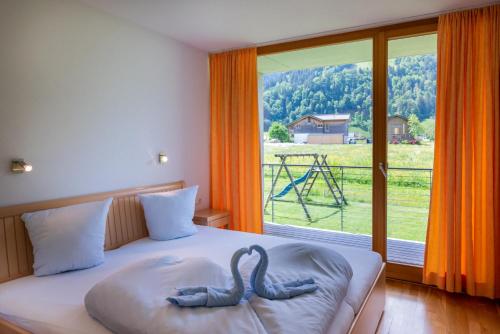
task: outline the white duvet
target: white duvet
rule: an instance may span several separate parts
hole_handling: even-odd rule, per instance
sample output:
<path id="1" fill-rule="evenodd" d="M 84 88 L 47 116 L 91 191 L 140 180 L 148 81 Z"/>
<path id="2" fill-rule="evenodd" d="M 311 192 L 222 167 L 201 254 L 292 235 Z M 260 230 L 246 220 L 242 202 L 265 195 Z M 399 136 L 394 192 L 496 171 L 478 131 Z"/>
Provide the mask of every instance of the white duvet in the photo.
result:
<path id="1" fill-rule="evenodd" d="M 199 257 L 182 258 L 169 256 L 162 256 L 138 262 L 112 275 L 95 285 L 85 297 L 85 304 L 89 314 L 113 332 L 120 333 L 202 333 L 210 329 L 210 333 L 325 333 L 346 294 L 352 271 L 346 260 L 339 254 L 332 250 L 321 247 L 302 244 L 287 244 L 268 250 L 270 263 L 267 277 L 273 283 L 313 277 L 319 287 L 316 292 L 285 300 L 267 300 L 252 294 L 248 299 L 243 299 L 237 306 L 209 308 L 204 307 L 192 308 L 180 308 L 169 303 L 165 298 L 175 294 L 175 287 L 199 286 L 230 287 L 233 283 L 229 272 L 207 258 Z M 258 259 L 254 256 L 241 266 L 242 275 L 246 283 Z"/>

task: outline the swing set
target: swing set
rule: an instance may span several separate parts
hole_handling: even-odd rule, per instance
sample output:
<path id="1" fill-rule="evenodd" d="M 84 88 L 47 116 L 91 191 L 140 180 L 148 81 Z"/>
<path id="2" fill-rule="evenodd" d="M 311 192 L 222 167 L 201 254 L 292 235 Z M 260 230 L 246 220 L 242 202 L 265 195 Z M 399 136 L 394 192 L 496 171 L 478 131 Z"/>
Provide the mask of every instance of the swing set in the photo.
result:
<path id="1" fill-rule="evenodd" d="M 293 189 L 296 193 L 298 202 L 300 203 L 308 220 L 312 219 L 307 207 L 305 200 L 316 182 L 319 175 L 323 178 L 334 200 L 334 205 L 340 206 L 347 203 L 342 191 L 331 169 L 326 162 L 327 158 L 326 154 L 321 155 L 316 153 L 310 154 L 274 154 L 282 161 L 275 177 L 272 181 L 272 185 L 271 190 L 266 200 L 264 209 L 266 209 L 270 201 L 278 199 L 283 197 Z M 313 162 L 305 174 L 298 178 L 294 178 L 289 169 L 290 165 L 286 162 L 288 158 L 306 157 L 313 158 Z M 273 193 L 280 175 L 284 169 L 290 181 L 278 194 Z M 304 183 L 301 189 L 299 191 L 299 185 Z"/>

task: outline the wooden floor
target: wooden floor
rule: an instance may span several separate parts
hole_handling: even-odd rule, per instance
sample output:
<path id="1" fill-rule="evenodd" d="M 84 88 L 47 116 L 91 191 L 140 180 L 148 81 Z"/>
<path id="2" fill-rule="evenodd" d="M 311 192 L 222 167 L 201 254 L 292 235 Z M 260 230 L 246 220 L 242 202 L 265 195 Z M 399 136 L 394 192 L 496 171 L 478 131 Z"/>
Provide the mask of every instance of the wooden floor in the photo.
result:
<path id="1" fill-rule="evenodd" d="M 426 286 L 387 280 L 387 295 L 385 312 L 379 325 L 378 334 L 393 334 L 448 333 L 452 334 L 471 333 L 500 333 L 500 301 L 495 302 L 488 299 L 467 297 L 459 294 L 451 294 Z"/>

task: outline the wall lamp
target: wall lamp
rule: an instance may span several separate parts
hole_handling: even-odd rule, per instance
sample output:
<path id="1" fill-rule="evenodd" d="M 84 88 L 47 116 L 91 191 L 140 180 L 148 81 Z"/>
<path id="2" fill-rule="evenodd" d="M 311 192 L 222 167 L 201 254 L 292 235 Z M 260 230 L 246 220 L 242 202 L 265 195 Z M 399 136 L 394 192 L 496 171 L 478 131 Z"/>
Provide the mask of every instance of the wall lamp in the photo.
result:
<path id="1" fill-rule="evenodd" d="M 166 164 L 168 162 L 168 158 L 165 153 L 159 153 L 158 158 L 159 163 L 162 164 Z"/>
<path id="2" fill-rule="evenodd" d="M 22 159 L 11 160 L 11 172 L 14 173 L 20 173 L 31 172 L 33 169 L 32 165 L 26 162 Z"/>

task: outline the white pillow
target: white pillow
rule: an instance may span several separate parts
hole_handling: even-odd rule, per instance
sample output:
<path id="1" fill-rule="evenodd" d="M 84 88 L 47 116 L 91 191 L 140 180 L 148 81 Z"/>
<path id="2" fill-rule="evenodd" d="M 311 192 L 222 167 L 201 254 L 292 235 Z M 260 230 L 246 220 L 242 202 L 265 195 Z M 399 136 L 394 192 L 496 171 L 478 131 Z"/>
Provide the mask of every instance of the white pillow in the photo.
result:
<path id="1" fill-rule="evenodd" d="M 29 213 L 24 213 L 21 217 L 25 224 L 33 247 L 34 259 L 34 276 L 43 276 L 96 266 L 104 262 L 104 252 L 105 230 L 107 215 L 112 200 L 111 198 L 101 202 L 93 202 L 46 210 Z"/>
<path id="2" fill-rule="evenodd" d="M 168 192 L 139 195 L 142 204 L 144 209 L 145 216 L 150 238 L 154 240 L 169 240 L 189 236 L 195 234 L 197 230 L 192 221 L 195 209 L 195 201 L 198 189 L 198 185 L 187 188 Z"/>

